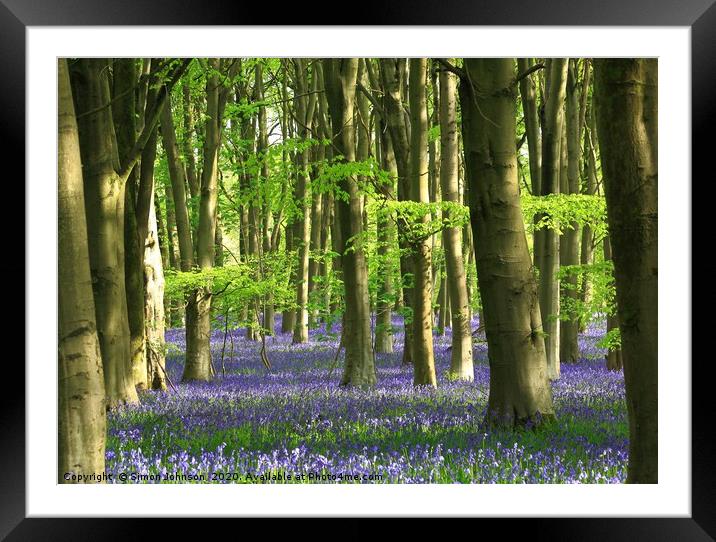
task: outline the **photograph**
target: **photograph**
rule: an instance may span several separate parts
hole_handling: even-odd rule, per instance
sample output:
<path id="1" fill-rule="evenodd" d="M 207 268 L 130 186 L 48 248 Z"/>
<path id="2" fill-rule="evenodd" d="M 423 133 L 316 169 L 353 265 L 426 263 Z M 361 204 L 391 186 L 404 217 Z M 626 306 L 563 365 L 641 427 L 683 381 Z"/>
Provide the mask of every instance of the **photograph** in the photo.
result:
<path id="1" fill-rule="evenodd" d="M 59 56 L 54 58 L 57 95 L 57 275 L 47 266 L 46 281 L 57 280 L 57 484 L 659 484 L 659 414 L 658 153 L 659 57 L 395 57 Z"/>

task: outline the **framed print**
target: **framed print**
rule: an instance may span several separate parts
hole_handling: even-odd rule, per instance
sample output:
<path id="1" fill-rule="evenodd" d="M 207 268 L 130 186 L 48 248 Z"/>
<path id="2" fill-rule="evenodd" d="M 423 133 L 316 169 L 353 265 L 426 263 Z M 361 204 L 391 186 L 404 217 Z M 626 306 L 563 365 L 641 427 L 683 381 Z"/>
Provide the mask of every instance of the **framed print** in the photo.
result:
<path id="1" fill-rule="evenodd" d="M 566 5 L 432 3 L 365 5 L 343 26 L 257 5 L 82 2 L 64 6 L 4 0 L 0 12 L 4 74 L 3 143 L 9 160 L 27 157 L 13 186 L 25 203 L 25 368 L 10 362 L 4 425 L 1 533 L 11 540 L 134 536 L 138 517 L 410 517 L 518 517 L 517 530 L 570 539 L 710 540 L 716 535 L 707 358 L 692 363 L 692 334 L 706 334 L 707 320 L 691 316 L 691 287 L 712 284 L 691 274 L 691 247 L 705 247 L 710 225 L 692 229 L 690 218 L 711 215 L 691 209 L 693 179 L 699 171 L 698 200 L 708 202 L 709 175 L 716 10 L 708 1 Z"/>

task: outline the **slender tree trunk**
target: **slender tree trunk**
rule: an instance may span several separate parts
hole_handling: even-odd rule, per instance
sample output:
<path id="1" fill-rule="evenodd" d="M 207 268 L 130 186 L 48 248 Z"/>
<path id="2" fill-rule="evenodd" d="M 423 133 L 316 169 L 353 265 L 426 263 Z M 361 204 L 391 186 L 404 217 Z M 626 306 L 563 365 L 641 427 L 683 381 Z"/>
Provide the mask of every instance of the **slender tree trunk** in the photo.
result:
<path id="1" fill-rule="evenodd" d="M 68 483 L 63 474 L 70 472 L 78 475 L 103 473 L 105 468 L 105 447 L 106 423 L 104 377 L 95 317 L 95 309 L 90 272 L 81 160 L 79 139 L 66 59 L 58 59 L 58 403 L 58 483 Z"/>
<path id="2" fill-rule="evenodd" d="M 387 126 L 391 139 L 396 160 L 396 165 L 398 173 L 398 201 L 406 201 L 410 200 L 409 165 L 410 144 L 409 140 L 408 115 L 405 110 L 403 88 L 406 83 L 407 64 L 405 59 L 380 59 L 381 73 L 384 95 L 384 105 Z M 412 324 L 413 270 L 406 237 L 405 226 L 402 221 L 398 221 L 398 237 L 401 254 L 400 261 L 400 271 L 402 287 L 402 309 L 406 314 L 404 328 L 403 364 L 413 363 L 412 342 L 413 328 Z"/>
<path id="3" fill-rule="evenodd" d="M 519 85 L 524 115 L 525 129 L 527 139 L 529 158 L 529 168 L 532 194 L 536 196 L 541 195 L 541 178 L 542 156 L 541 148 L 542 142 L 536 96 L 536 85 L 531 75 L 520 79 Z M 534 229 L 533 234 L 533 262 L 536 268 L 540 268 L 544 252 L 544 230 Z M 518 70 L 521 74 L 530 68 L 532 59 L 526 58 L 518 58 Z M 540 215 L 535 215 L 534 220 L 535 225 L 539 220 Z"/>
<path id="4" fill-rule="evenodd" d="M 422 239 L 413 244 L 414 255 L 413 263 L 414 277 L 413 322 L 413 345 L 414 385 L 422 385 L 437 386 L 434 362 L 432 326 L 432 253 L 430 239 Z M 411 58 L 410 63 L 410 75 L 409 100 L 411 116 L 410 169 L 411 200 L 421 203 L 429 203 L 428 182 L 428 158 L 427 154 L 428 130 L 426 87 L 426 79 L 427 59 Z M 430 222 L 430 214 L 428 212 L 418 220 L 424 224 Z"/>
<path id="5" fill-rule="evenodd" d="M 566 192 L 570 194 L 578 194 L 580 182 L 579 168 L 581 157 L 580 133 L 581 133 L 579 109 L 581 100 L 579 83 L 577 77 L 577 59 L 570 59 L 566 95 L 566 125 L 567 173 Z M 560 319 L 560 363 L 574 363 L 579 359 L 578 337 L 579 323 L 577 317 L 568 315 L 568 319 Z M 580 253 L 579 249 L 580 235 L 580 225 L 574 221 L 564 231 L 561 241 L 560 266 L 579 266 Z M 570 300 L 575 305 L 579 297 L 577 274 L 571 273 L 562 281 L 563 291 L 563 297 Z"/>
<path id="6" fill-rule="evenodd" d="M 308 306 L 310 232 L 310 189 L 309 166 L 310 149 L 306 148 L 298 152 L 298 174 L 296 188 L 296 194 L 297 204 L 302 214 L 297 222 L 294 243 L 298 249 L 298 254 L 296 310 L 296 323 L 293 336 L 293 344 L 308 342 Z M 296 90 L 295 102 L 296 106 L 296 113 L 299 120 L 299 134 L 302 139 L 311 138 L 313 121 L 317 102 L 317 96 L 315 92 L 309 94 L 307 66 L 305 59 L 294 59 Z M 312 84 L 314 88 L 317 79 L 315 72 L 312 77 Z"/>
<path id="7" fill-rule="evenodd" d="M 163 144 L 167 157 L 168 167 L 171 184 L 171 192 L 173 196 L 174 208 L 179 249 L 180 263 L 181 270 L 185 272 L 190 271 L 194 265 L 192 234 L 185 185 L 185 171 L 180 158 L 171 108 L 171 102 L 167 101 L 163 110 L 160 123 Z"/>
<path id="8" fill-rule="evenodd" d="M 119 161 L 111 108 L 104 107 L 110 100 L 106 59 L 80 59 L 73 71 L 73 89 L 77 106 L 82 162 L 90 264 L 94 294 L 97 329 L 104 368 L 105 390 L 109 407 L 125 403 L 133 403 L 138 401 L 132 375 L 124 264 L 124 211 L 126 179 L 118 175 Z"/>
<path id="9" fill-rule="evenodd" d="M 474 379 L 470 317 L 465 268 L 463 261 L 461 227 L 443 229 L 443 244 L 445 249 L 446 281 L 450 302 L 452 318 L 452 340 L 450 373 L 454 377 L 470 381 Z M 440 107 L 441 153 L 440 179 L 443 200 L 459 204 L 458 149 L 456 111 L 456 79 L 450 72 L 440 71 Z"/>
<path id="10" fill-rule="evenodd" d="M 537 285 L 533 272 L 520 205 L 515 144 L 515 113 L 513 93 L 514 59 L 464 59 L 467 78 L 461 80 L 460 93 L 464 139 L 466 180 L 469 186 L 469 196 L 478 278 L 485 319 L 490 368 L 490 386 L 487 419 L 490 424 L 511 426 L 538 422 L 544 417 L 553 417 L 552 397 L 548 377 Z M 472 86 L 479 81 L 479 92 Z"/>
<path id="11" fill-rule="evenodd" d="M 560 190 L 561 146 L 564 118 L 564 104 L 566 89 L 567 59 L 554 58 L 547 61 L 549 71 L 544 123 L 542 137 L 542 156 L 541 195 L 557 194 Z M 559 268 L 559 235 L 554 229 L 545 229 L 543 236 L 544 240 L 543 259 L 538 260 L 540 275 L 540 303 L 547 358 L 548 375 L 551 380 L 558 379 L 560 375 L 559 342 L 559 282 L 557 275 Z"/>
<path id="12" fill-rule="evenodd" d="M 614 269 L 630 431 L 628 477 L 629 483 L 658 483 L 658 219 L 657 208 L 658 148 L 657 126 L 658 118 L 658 59 L 611 59 L 595 61 L 595 94 L 597 102 L 597 118 L 611 241 L 613 250 Z"/>
<path id="13" fill-rule="evenodd" d="M 587 112 L 588 125 L 585 130 L 585 178 L 586 176 L 585 191 L 586 195 L 595 195 L 597 188 L 597 177 L 595 147 L 596 149 L 595 138 L 596 133 L 595 126 L 595 116 L 593 112 L 594 107 L 590 106 Z M 584 225 L 582 232 L 580 262 L 582 266 L 588 265 L 593 262 L 594 238 L 594 234 L 590 225 Z M 591 298 L 592 291 L 590 278 L 585 275 L 582 283 L 581 296 L 582 302 L 587 303 Z"/>
<path id="14" fill-rule="evenodd" d="M 376 379 L 373 350 L 371 342 L 367 263 L 361 237 L 363 229 L 361 202 L 356 179 L 352 177 L 344 177 L 339 182 L 339 188 L 349 195 L 349 201 L 335 200 L 341 231 L 341 247 L 345 300 L 343 342 L 345 346 L 345 369 L 340 385 L 367 387 L 375 385 Z M 358 66 L 358 58 L 326 59 L 324 66 L 325 83 L 330 113 L 332 119 L 333 143 L 345 162 L 355 162 L 354 107 Z"/>
<path id="15" fill-rule="evenodd" d="M 152 194 L 150 204 L 149 227 L 144 250 L 144 280 L 146 287 L 145 316 L 146 336 L 147 367 L 146 382 L 154 390 L 166 390 L 165 367 L 165 341 L 164 334 L 165 330 L 164 299 L 164 275 L 161 254 L 159 249 L 157 219 L 154 202 L 154 194 Z"/>
<path id="16" fill-rule="evenodd" d="M 623 367 L 623 358 L 621 348 L 612 348 L 614 349 L 609 349 L 606 355 L 606 369 L 614 371 L 622 371 Z M 619 327 L 619 319 L 616 309 L 614 312 L 607 315 L 607 333 L 611 332 Z M 612 255 L 611 244 L 608 236 L 604 236 L 603 243 L 604 261 L 612 261 Z"/>
<path id="17" fill-rule="evenodd" d="M 380 265 L 379 274 L 378 297 L 376 313 L 376 352 L 383 353 L 393 353 L 392 305 L 395 294 L 393 283 L 394 270 L 391 261 L 395 243 L 395 229 L 393 223 L 393 217 L 382 213 L 378 213 L 376 229 L 377 233 L 378 253 Z M 386 131 L 385 122 L 376 120 L 376 144 L 380 154 L 381 168 L 389 173 L 390 183 L 381 187 L 384 196 L 388 201 L 394 198 L 394 183 L 398 176 L 396 163 L 391 140 Z"/>

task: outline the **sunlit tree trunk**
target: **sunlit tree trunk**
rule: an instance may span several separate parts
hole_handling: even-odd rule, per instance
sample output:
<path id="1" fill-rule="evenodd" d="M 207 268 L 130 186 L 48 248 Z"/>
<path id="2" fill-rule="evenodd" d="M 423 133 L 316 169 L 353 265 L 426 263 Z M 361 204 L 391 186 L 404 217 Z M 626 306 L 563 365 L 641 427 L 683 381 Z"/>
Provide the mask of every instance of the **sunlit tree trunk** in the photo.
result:
<path id="1" fill-rule="evenodd" d="M 80 475 L 104 472 L 106 424 L 104 377 L 95 317 L 95 309 L 90 272 L 81 160 L 78 133 L 66 59 L 58 59 L 58 483 L 67 483 L 63 474 L 70 472 Z"/>
<path id="2" fill-rule="evenodd" d="M 548 83 L 542 134 L 542 154 L 541 195 L 557 194 L 560 190 L 561 148 L 564 119 L 564 105 L 566 89 L 567 59 L 556 58 L 547 60 Z M 548 373 L 549 379 L 557 379 L 560 375 L 559 344 L 559 282 L 557 275 L 559 268 L 559 236 L 554 229 L 545 229 L 543 234 L 544 244 L 542 259 L 537 261 L 540 266 L 540 305 L 545 338 Z"/>
<path id="3" fill-rule="evenodd" d="M 466 171 L 479 286 L 484 310 L 490 369 L 490 386 L 487 419 L 490 424 L 511 426 L 539 422 L 542 418 L 553 416 L 551 391 L 548 378 L 537 286 L 532 268 L 519 198 L 517 165 L 515 148 L 514 59 L 464 59 L 466 77 L 461 78 L 460 93 Z"/>
<path id="4" fill-rule="evenodd" d="M 105 390 L 109 407 L 138 401 L 132 375 L 124 264 L 124 211 L 126 179 L 118 174 L 119 162 L 111 109 L 105 106 L 110 100 L 107 59 L 79 59 L 73 69 L 73 90 L 77 107 L 82 162 L 89 251 L 94 295 L 97 328 L 104 369 Z"/>
<path id="5" fill-rule="evenodd" d="M 296 322 L 293 335 L 293 344 L 308 342 L 308 305 L 310 230 L 310 190 L 309 163 L 310 151 L 308 147 L 298 152 L 298 171 L 296 189 L 296 203 L 302 214 L 296 222 L 296 230 L 294 236 L 294 244 L 298 249 L 298 265 L 296 277 L 297 282 L 296 311 Z M 311 137 L 314 117 L 317 100 L 317 95 L 315 91 L 309 95 L 307 64 L 304 58 L 293 59 L 296 90 L 295 99 L 299 135 L 303 140 Z M 314 73 L 312 79 L 312 87 L 315 87 L 316 78 Z"/>
<path id="6" fill-rule="evenodd" d="M 414 385 L 437 386 L 434 362 L 432 327 L 432 251 L 429 237 L 413 243 L 414 256 L 413 263 L 414 276 L 413 321 L 413 343 Z M 411 200 L 421 203 L 429 203 L 428 184 L 428 159 L 427 155 L 428 127 L 426 89 L 426 77 L 427 59 L 410 58 L 410 73 L 409 98 L 411 129 L 410 152 L 410 174 Z M 430 214 L 428 212 L 417 220 L 424 223 L 430 222 Z"/>
<path id="7" fill-rule="evenodd" d="M 473 380 L 474 376 L 472 352 L 472 340 L 465 268 L 463 260 L 461 227 L 454 227 L 443 230 L 443 242 L 445 250 L 446 274 L 446 283 L 450 301 L 452 320 L 452 340 L 450 373 L 454 377 L 467 380 Z M 440 178 L 443 200 L 459 204 L 458 151 L 456 111 L 456 83 L 455 76 L 444 69 L 440 74 L 440 129 L 441 155 Z"/>
<path id="8" fill-rule="evenodd" d="M 345 347 L 345 367 L 341 385 L 368 387 L 375 384 L 376 378 L 373 350 L 371 341 L 367 267 L 362 238 L 363 226 L 360 196 L 355 177 L 346 176 L 339 181 L 339 188 L 348 195 L 348 201 L 340 199 L 335 201 L 341 237 L 342 270 L 344 283 L 345 305 L 343 339 Z M 358 58 L 328 59 L 324 61 L 324 76 L 330 114 L 332 121 L 333 143 L 337 151 L 347 163 L 355 161 L 354 106 L 358 66 Z"/>
<path id="9" fill-rule="evenodd" d="M 198 238 L 197 247 L 199 267 L 203 270 L 214 268 L 214 250 L 217 204 L 217 172 L 220 135 L 219 80 L 218 72 L 220 65 L 219 59 L 209 59 L 208 63 L 211 73 L 207 78 L 206 90 L 207 110 L 204 141 L 204 160 L 201 179 Z M 210 325 L 211 291 L 207 286 L 190 293 L 187 305 L 187 354 L 182 380 L 187 381 L 199 380 L 206 381 L 210 380 L 212 363 L 210 341 L 211 329 Z"/>
<path id="10" fill-rule="evenodd" d="M 164 275 L 161 254 L 159 247 L 157 220 L 154 202 L 154 194 L 152 194 L 149 211 L 148 230 L 144 250 L 144 279 L 146 287 L 145 313 L 146 339 L 147 373 L 145 377 L 147 384 L 154 390 L 166 390 L 165 365 L 165 340 L 164 336 L 165 328 L 164 301 Z"/>
<path id="11" fill-rule="evenodd" d="M 658 483 L 658 208 L 657 204 L 658 156 L 658 60 L 654 59 L 619 59 L 595 60 L 595 90 L 597 119 L 611 242 L 613 251 L 614 270 L 630 432 L 629 446 L 628 483 Z"/>

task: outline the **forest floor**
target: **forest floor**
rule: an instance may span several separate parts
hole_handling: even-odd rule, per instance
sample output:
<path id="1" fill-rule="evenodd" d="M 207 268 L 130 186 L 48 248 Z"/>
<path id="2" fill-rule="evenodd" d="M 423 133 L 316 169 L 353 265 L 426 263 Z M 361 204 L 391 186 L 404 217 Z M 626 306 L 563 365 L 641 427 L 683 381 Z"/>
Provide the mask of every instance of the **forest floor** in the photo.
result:
<path id="1" fill-rule="evenodd" d="M 605 369 L 604 352 L 595 345 L 604 333 L 604 325 L 593 324 L 579 338 L 582 359 L 574 365 L 562 365 L 562 377 L 552 384 L 557 421 L 537 431 L 486 431 L 482 426 L 490 384 L 485 343 L 475 345 L 475 382 L 451 382 L 446 378 L 450 357 L 450 329 L 444 337 L 434 337 L 439 390 L 415 390 L 412 385 L 412 366 L 400 366 L 402 333 L 395 333 L 395 353 L 376 355 L 378 385 L 371 391 L 341 389 L 338 385 L 342 371 L 342 355 L 332 371 L 339 339 L 322 328 L 311 330 L 308 344 L 292 346 L 290 332 L 266 338 L 272 370 L 266 370 L 259 357 L 260 342 L 246 341 L 244 329 L 235 330 L 226 340 L 222 375 L 223 331 L 215 331 L 212 340 L 217 377 L 210 383 L 180 384 L 185 347 L 184 329 L 167 330 L 167 371 L 177 390 L 140 393 L 141 404 L 124 407 L 108 416 L 107 473 L 129 473 L 128 482 L 249 482 L 310 483 L 363 482 L 374 483 L 620 483 L 626 480 L 628 437 L 623 375 Z M 393 324 L 399 330 L 403 329 L 398 317 Z M 276 329 L 282 328 L 277 316 Z"/>

